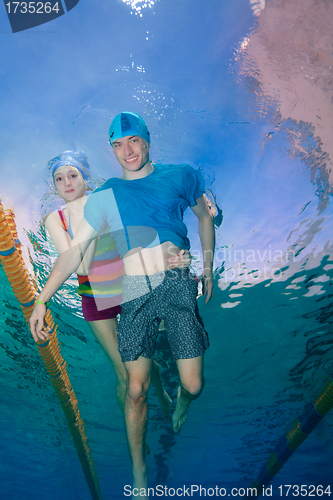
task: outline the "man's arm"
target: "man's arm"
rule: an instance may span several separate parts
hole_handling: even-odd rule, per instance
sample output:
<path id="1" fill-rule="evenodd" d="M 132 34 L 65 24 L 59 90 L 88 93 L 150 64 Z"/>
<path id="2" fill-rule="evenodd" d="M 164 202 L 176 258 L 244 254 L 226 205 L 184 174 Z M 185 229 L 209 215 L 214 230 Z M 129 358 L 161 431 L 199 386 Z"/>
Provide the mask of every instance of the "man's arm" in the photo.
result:
<path id="1" fill-rule="evenodd" d="M 211 298 L 213 294 L 214 281 L 213 280 L 213 262 L 215 243 L 215 232 L 213 218 L 204 196 L 202 196 L 196 200 L 196 205 L 190 208 L 199 220 L 199 232 L 203 255 L 203 293 L 206 297 L 205 303 L 207 303 Z"/>
<path id="2" fill-rule="evenodd" d="M 87 249 L 90 243 L 98 234 L 88 223 L 84 218 L 80 224 L 70 247 L 60 254 L 47 281 L 38 298 L 38 302 L 47 302 L 74 271 L 78 268 Z M 45 305 L 41 304 L 36 304 L 30 319 L 30 330 L 36 342 L 39 339 L 44 340 L 48 334 L 43 328 L 46 309 Z"/>

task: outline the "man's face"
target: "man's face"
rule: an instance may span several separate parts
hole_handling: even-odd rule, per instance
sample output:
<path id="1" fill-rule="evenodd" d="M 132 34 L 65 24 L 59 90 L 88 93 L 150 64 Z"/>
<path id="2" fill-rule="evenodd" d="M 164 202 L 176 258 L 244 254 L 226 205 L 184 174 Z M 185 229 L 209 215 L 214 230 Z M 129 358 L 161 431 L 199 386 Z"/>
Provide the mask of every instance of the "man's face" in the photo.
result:
<path id="1" fill-rule="evenodd" d="M 118 161 L 124 170 L 131 172 L 136 172 L 142 169 L 149 161 L 149 146 L 147 142 L 142 138 L 138 136 L 127 136 L 122 138 L 117 139 L 113 144 L 113 150 L 116 157 Z"/>

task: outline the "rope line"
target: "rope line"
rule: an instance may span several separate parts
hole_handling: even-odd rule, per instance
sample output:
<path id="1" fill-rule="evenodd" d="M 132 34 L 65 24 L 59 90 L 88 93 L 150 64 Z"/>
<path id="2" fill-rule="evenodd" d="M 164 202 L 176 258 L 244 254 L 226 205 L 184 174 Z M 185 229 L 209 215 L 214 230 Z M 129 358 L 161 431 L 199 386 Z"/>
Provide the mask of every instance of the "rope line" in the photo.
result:
<path id="1" fill-rule="evenodd" d="M 263 487 L 268 485 L 286 462 L 312 431 L 333 406 L 333 380 L 330 379 L 322 392 L 315 401 L 295 422 L 291 430 L 286 435 L 281 437 L 267 462 L 262 468 L 256 480 L 252 483 L 251 488 L 256 488 L 257 492 L 257 497 L 261 495 L 263 491 Z"/>
<path id="2" fill-rule="evenodd" d="M 46 341 L 40 340 L 36 343 L 38 351 L 41 357 L 68 423 L 69 429 L 93 500 L 102 500 L 98 480 L 87 442 L 84 423 L 79 412 L 78 401 L 70 382 L 65 361 L 61 356 L 57 333 L 57 326 L 54 322 L 49 308 L 46 313 L 45 322 L 50 329 L 49 336 Z M 25 319 L 28 324 L 36 299 L 37 287 L 27 270 L 22 255 L 21 244 L 17 236 L 14 214 L 10 211 L 5 211 L 0 200 L 0 261 L 13 291 L 20 304 Z"/>

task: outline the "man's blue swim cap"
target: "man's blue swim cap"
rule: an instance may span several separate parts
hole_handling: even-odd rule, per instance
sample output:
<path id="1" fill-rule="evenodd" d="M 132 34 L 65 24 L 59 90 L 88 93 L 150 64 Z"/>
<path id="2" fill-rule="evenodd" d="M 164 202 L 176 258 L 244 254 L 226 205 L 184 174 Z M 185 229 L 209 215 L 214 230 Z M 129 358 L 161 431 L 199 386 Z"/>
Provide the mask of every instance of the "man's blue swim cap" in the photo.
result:
<path id="1" fill-rule="evenodd" d="M 111 145 L 118 139 L 123 137 L 136 135 L 146 140 L 150 145 L 150 135 L 146 124 L 142 118 L 138 114 L 129 112 L 124 112 L 117 115 L 113 120 L 110 127 L 109 132 L 109 138 Z"/>
<path id="2" fill-rule="evenodd" d="M 59 167 L 69 165 L 74 167 L 78 169 L 84 179 L 87 180 L 90 178 L 89 169 L 90 168 L 88 163 L 87 156 L 83 152 L 78 150 L 79 151 L 66 151 L 48 162 L 48 169 L 53 178 L 55 172 Z"/>

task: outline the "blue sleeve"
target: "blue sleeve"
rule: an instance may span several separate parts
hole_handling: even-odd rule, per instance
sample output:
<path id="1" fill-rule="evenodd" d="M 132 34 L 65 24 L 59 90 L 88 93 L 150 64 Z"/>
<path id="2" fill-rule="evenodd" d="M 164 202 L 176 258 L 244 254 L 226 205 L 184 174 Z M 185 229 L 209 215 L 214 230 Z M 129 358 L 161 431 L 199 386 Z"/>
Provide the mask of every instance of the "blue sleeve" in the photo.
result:
<path id="1" fill-rule="evenodd" d="M 84 207 L 84 217 L 85 219 L 95 231 L 100 232 L 104 229 L 105 225 L 105 219 L 103 215 L 103 212 L 101 200 L 102 196 L 102 192 L 98 191 L 94 191 L 89 197 Z"/>
<path id="2" fill-rule="evenodd" d="M 84 219 L 99 233 L 103 232 L 107 226 L 109 228 L 113 231 L 120 231 L 124 229 L 114 193 L 111 183 L 107 181 L 102 187 L 95 190 L 89 197 L 84 207 Z"/>
<path id="3" fill-rule="evenodd" d="M 193 168 L 189 166 L 185 166 L 183 173 L 183 186 L 184 196 L 186 200 L 188 200 L 190 208 L 196 204 L 196 200 L 204 194 L 205 190 L 205 184 L 204 179 L 200 171 Z"/>

